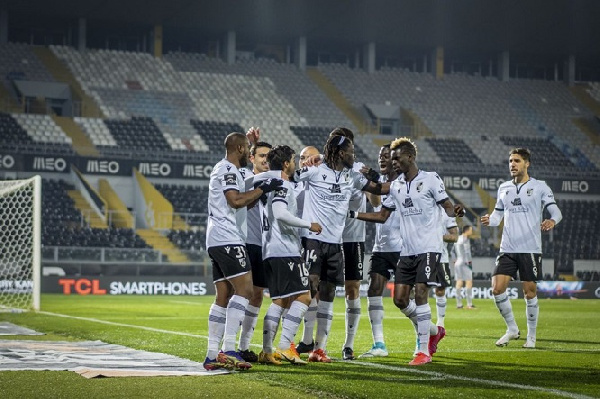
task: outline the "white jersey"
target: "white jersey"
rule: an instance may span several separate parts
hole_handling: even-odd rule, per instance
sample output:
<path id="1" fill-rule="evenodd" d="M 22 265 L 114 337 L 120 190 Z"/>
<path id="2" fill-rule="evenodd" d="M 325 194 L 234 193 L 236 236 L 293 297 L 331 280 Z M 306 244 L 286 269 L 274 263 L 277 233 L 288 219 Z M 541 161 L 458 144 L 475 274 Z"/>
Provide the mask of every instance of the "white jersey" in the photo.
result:
<path id="1" fill-rule="evenodd" d="M 289 225 L 281 221 L 275 219 L 273 212 L 273 203 L 282 202 L 286 204 L 289 212 L 295 216 L 297 212 L 297 206 L 296 195 L 294 189 L 295 183 L 288 181 L 284 181 L 281 189 L 274 191 L 268 195 L 268 200 L 263 212 L 263 230 L 262 234 L 263 246 L 263 259 L 274 257 L 301 257 L 301 248 L 299 232 L 300 228 Z"/>
<path id="2" fill-rule="evenodd" d="M 262 232 L 261 215 L 263 206 L 261 201 L 259 200 L 254 206 L 247 211 L 247 234 L 246 243 L 255 245 L 262 246 Z M 240 172 L 245 179 L 245 186 L 247 192 L 254 189 L 253 185 L 254 181 L 254 172 L 248 169 L 242 168 L 241 167 Z"/>
<path id="3" fill-rule="evenodd" d="M 443 182 L 436 172 L 420 171 L 411 182 L 406 182 L 404 174 L 391 183 L 390 195 L 382 205 L 387 208 L 394 210 L 400 214 L 400 233 L 404 241 L 402 256 L 411 256 L 429 252 L 442 253 L 442 242 L 439 235 L 441 213 L 443 209 L 438 205 L 448 199 Z"/>
<path id="4" fill-rule="evenodd" d="M 495 211 L 504 213 L 504 225 L 500 248 L 500 253 L 542 253 L 541 232 L 541 225 L 544 207 L 555 203 L 553 192 L 545 182 L 530 177 L 527 182 L 517 185 L 511 181 L 504 182 L 498 189 L 497 200 L 495 207 Z"/>
<path id="5" fill-rule="evenodd" d="M 392 212 L 390 216 L 385 223 L 375 223 L 375 238 L 372 252 L 401 252 L 403 240 L 400 234 L 400 215 L 396 212 Z M 387 182 L 387 177 L 383 175 L 379 178 L 381 183 Z M 382 196 L 382 204 L 389 196 L 389 194 Z M 374 208 L 374 212 L 378 212 L 383 206 L 379 206 Z"/>
<path id="6" fill-rule="evenodd" d="M 353 218 L 347 218 L 344 228 L 342 238 L 344 242 L 364 242 L 366 237 L 366 226 L 364 221 Z M 366 212 L 366 194 L 359 189 L 354 189 L 349 204 L 349 210 L 357 212 Z M 360 173 L 360 169 L 365 165 L 360 162 L 354 162 L 353 169 L 356 173 Z"/>
<path id="7" fill-rule="evenodd" d="M 235 190 L 239 192 L 246 192 L 244 180 L 237 167 L 226 159 L 223 159 L 215 165 L 210 175 L 208 201 L 208 217 L 206 237 L 206 249 L 216 246 L 236 244 L 244 245 L 246 240 L 247 230 L 246 220 L 247 218 L 247 211 L 245 206 L 238 209 L 231 208 L 226 200 L 225 193 L 230 190 Z"/>
<path id="8" fill-rule="evenodd" d="M 456 261 L 456 265 L 465 265 L 472 261 L 471 248 L 470 242 L 469 238 L 461 234 L 458 239 L 455 246 L 455 250 L 457 258 Z"/>
<path id="9" fill-rule="evenodd" d="M 350 198 L 354 189 L 363 189 L 368 183 L 367 179 L 361 174 L 348 169 L 336 172 L 323 163 L 316 167 L 305 167 L 296 172 L 296 181 L 307 181 L 307 190 L 305 194 L 303 213 L 303 219 L 319 223 L 322 227 L 322 232 L 318 235 L 312 231 L 308 233 L 307 238 L 333 244 L 341 244 L 343 230 L 346 220 Z"/>
<path id="10" fill-rule="evenodd" d="M 443 236 L 446 235 L 450 228 L 458 228 L 455 217 L 449 217 L 446 213 L 442 208 L 441 215 L 441 220 L 440 227 L 441 225 L 442 247 L 442 254 L 440 260 L 441 263 L 449 263 L 449 258 L 448 245 L 452 243 L 447 243 L 443 241 Z"/>

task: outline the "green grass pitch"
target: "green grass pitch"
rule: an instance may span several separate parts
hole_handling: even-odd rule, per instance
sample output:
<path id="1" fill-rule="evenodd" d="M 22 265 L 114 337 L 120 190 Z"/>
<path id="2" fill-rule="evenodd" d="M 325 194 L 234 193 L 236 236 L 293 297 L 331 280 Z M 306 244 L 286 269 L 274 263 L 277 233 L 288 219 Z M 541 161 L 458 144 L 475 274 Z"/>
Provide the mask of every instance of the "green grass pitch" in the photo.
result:
<path id="1" fill-rule="evenodd" d="M 86 379 L 72 372 L 42 371 L 0 372 L 0 398 L 203 398 L 397 398 L 432 398 L 465 397 L 507 398 L 600 397 L 600 300 L 540 299 L 537 349 L 531 350 L 521 349 L 526 330 L 524 300 L 513 300 L 513 309 L 523 337 L 504 348 L 497 348 L 493 343 L 504 333 L 505 325 L 491 300 L 476 301 L 477 310 L 456 309 L 454 299 L 448 301 L 446 321 L 447 335 L 441 342 L 432 364 L 416 367 L 407 366 L 415 346 L 415 335 L 411 324 L 394 306 L 390 298 L 385 298 L 384 330 L 390 357 L 325 364 L 266 366 L 257 364 L 249 371 L 211 377 L 153 377 Z M 48 335 L 31 337 L 6 336 L 1 339 L 69 340 L 99 340 L 143 350 L 166 353 L 200 362 L 204 360 L 207 341 L 207 314 L 213 298 L 185 296 L 70 296 L 45 294 L 42 298 L 42 312 L 18 314 L 0 313 L 0 319 L 40 331 Z M 344 299 L 336 297 L 332 330 L 328 343 L 328 353 L 339 361 L 344 337 Z M 357 355 L 369 349 L 372 344 L 366 301 L 363 297 L 361 320 L 355 346 Z M 265 299 L 253 341 L 253 349 L 258 353 L 262 344 L 262 317 L 271 300 Z M 435 321 L 435 302 L 431 300 L 432 313 Z"/>

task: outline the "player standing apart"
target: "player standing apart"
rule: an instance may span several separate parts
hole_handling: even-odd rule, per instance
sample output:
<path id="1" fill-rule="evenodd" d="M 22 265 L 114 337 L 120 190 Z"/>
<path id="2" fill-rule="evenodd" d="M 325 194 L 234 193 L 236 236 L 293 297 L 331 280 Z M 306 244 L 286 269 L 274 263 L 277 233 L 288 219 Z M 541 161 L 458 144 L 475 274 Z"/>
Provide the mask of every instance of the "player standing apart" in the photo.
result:
<path id="1" fill-rule="evenodd" d="M 531 152 L 525 148 L 516 148 L 510 151 L 509 160 L 509 167 L 512 180 L 504 183 L 498 189 L 497 200 L 493 214 L 481 216 L 481 222 L 487 226 L 498 226 L 504 216 L 504 225 L 500 247 L 492 279 L 492 289 L 496 305 L 507 325 L 507 332 L 496 342 L 496 346 L 506 346 L 511 339 L 518 339 L 520 335 L 506 290 L 511 279 L 516 277 L 518 271 L 526 301 L 527 331 L 527 339 L 524 348 L 535 348 L 538 313 L 537 287 L 536 282 L 542 279 L 542 253 L 541 232 L 552 230 L 562 219 L 562 214 L 555 202 L 553 192 L 544 181 L 537 180 L 529 176 L 528 171 L 530 164 Z M 550 219 L 541 220 L 545 209 L 550 213 Z"/>
<path id="2" fill-rule="evenodd" d="M 403 239 L 403 250 L 396 270 L 395 281 L 394 303 L 413 323 L 417 328 L 420 350 L 416 357 L 408 365 L 420 365 L 433 361 L 431 356 L 437 349 L 437 344 L 445 336 L 445 329 L 434 325 L 431 321 L 431 310 L 427 300 L 430 286 L 437 286 L 437 266 L 442 250 L 442 242 L 439 235 L 440 220 L 442 209 L 450 216 L 464 216 L 463 205 L 453 205 L 447 196 L 443 182 L 436 173 L 419 170 L 416 163 L 417 148 L 409 138 L 401 138 L 393 141 L 391 146 L 393 167 L 400 177 L 391 183 L 389 191 L 390 195 L 384 202 L 381 210 L 376 213 L 360 213 L 354 216 L 362 220 L 384 223 L 395 209 L 400 215 L 400 234 Z M 414 285 L 416 300 L 410 301 L 410 292 Z"/>
<path id="3" fill-rule="evenodd" d="M 243 133 L 231 133 L 225 138 L 226 156 L 216 164 L 210 175 L 208 205 L 208 217 L 206 245 L 213 269 L 213 278 L 216 292 L 215 301 L 209 310 L 209 335 L 207 353 L 204 367 L 209 370 L 232 365 L 240 369 L 246 369 L 251 367 L 250 363 L 245 362 L 235 350 L 235 341 L 252 293 L 252 282 L 249 264 L 245 246 L 246 234 L 246 206 L 258 200 L 260 196 L 281 186 L 281 180 L 272 179 L 263 183 L 256 189 L 246 192 L 244 181 L 238 169 L 247 165 L 249 150 L 248 141 Z M 222 351 L 219 353 L 219 343 L 223 340 Z"/>
<path id="4" fill-rule="evenodd" d="M 465 294 L 467 302 L 467 308 L 471 309 L 475 308 L 472 301 L 472 288 L 473 278 L 472 261 L 471 248 L 469 238 L 472 233 L 472 226 L 468 225 L 464 225 L 462 229 L 462 233 L 458 239 L 455 248 L 457 258 L 455 263 L 456 293 L 457 309 L 463 309 L 462 298 L 462 293 L 463 281 L 465 286 Z"/>

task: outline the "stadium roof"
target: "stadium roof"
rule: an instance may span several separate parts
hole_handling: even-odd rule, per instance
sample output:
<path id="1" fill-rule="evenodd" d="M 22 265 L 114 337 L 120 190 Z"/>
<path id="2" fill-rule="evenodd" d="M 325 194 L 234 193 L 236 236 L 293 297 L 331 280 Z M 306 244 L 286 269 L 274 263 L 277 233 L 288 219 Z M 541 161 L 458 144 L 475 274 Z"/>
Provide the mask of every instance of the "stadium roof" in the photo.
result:
<path id="1" fill-rule="evenodd" d="M 346 49 L 372 41 L 377 42 L 378 49 L 425 49 L 440 45 L 449 53 L 466 54 L 491 54 L 506 50 L 514 54 L 563 58 L 572 53 L 580 60 L 600 61 L 600 22 L 600 1 L 594 0 L 83 0 L 0 0 L 0 9 L 5 8 L 9 14 L 9 29 L 16 27 L 26 28 L 45 27 L 56 21 L 70 23 L 74 28 L 79 17 L 87 17 L 89 29 L 110 29 L 117 26 L 142 27 L 149 28 L 155 24 L 163 24 L 165 38 L 172 34 L 190 41 L 195 38 L 220 37 L 228 30 L 236 30 L 239 42 L 282 44 L 290 43 L 299 36 L 306 36 L 309 46 L 316 44 Z"/>

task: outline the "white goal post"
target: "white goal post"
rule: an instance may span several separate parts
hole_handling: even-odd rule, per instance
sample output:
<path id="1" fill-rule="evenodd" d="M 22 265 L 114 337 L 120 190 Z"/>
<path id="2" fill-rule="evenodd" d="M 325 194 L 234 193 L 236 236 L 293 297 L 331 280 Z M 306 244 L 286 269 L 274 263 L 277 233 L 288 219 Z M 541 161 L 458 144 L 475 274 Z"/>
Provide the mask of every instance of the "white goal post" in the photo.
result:
<path id="1" fill-rule="evenodd" d="M 35 176 L 29 179 L 0 181 L 0 311 L 11 311 L 15 312 L 40 309 L 41 270 L 41 190 L 42 181 L 40 176 Z"/>

